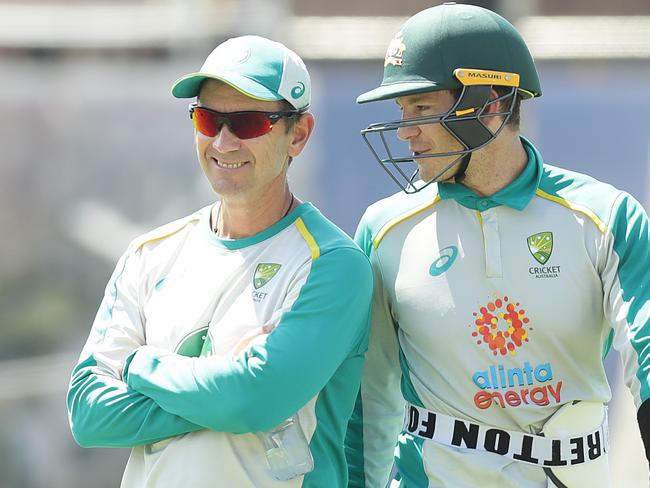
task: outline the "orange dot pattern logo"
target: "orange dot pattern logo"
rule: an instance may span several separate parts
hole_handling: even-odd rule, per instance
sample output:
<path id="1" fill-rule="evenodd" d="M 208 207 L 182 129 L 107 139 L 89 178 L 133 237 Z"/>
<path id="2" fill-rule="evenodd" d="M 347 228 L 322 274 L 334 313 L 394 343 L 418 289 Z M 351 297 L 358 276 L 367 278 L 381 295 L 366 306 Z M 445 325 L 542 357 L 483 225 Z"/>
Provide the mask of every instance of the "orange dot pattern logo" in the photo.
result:
<path id="1" fill-rule="evenodd" d="M 524 342 L 528 342 L 528 332 L 531 328 L 525 328 L 529 321 L 524 309 L 520 307 L 520 303 L 510 303 L 508 297 L 504 296 L 489 303 L 473 313 L 475 320 L 469 327 L 476 327 L 471 336 L 475 337 L 478 345 L 485 343 L 495 355 L 516 355 L 516 349 L 522 346 Z"/>

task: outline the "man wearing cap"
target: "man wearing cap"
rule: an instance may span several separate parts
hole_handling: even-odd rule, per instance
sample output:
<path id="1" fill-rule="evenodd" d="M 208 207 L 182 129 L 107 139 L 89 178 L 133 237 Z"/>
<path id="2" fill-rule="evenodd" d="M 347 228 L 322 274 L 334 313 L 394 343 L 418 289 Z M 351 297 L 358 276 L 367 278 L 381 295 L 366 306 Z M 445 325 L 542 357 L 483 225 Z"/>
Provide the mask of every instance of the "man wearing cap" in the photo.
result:
<path id="1" fill-rule="evenodd" d="M 623 358 L 624 376 L 636 403 L 641 434 L 646 446 L 650 446 L 650 277 L 650 233 L 647 213 L 629 194 L 586 176 L 545 164 L 536 147 L 519 133 L 519 103 L 542 95 L 533 58 L 514 27 L 494 12 L 474 6 L 449 3 L 421 11 L 405 22 L 387 48 L 382 86 L 360 96 L 357 102 L 396 101 L 402 115 L 400 120 L 369 125 L 362 133 L 380 164 L 404 190 L 367 208 L 355 237 L 370 259 L 376 275 L 370 341 L 360 393 L 347 439 L 351 486 L 383 488 L 390 478 L 392 487 L 480 487 L 518 488 L 611 486 L 607 458 L 607 421 L 604 405 L 612 398 L 602 361 L 613 346 Z"/>
<path id="2" fill-rule="evenodd" d="M 310 204 L 297 200 L 288 187 L 287 172 L 291 159 L 301 154 L 315 123 L 310 112 L 310 78 L 302 60 L 283 45 L 257 36 L 246 36 L 227 40 L 212 52 L 201 69 L 176 81 L 171 93 L 180 98 L 198 98 L 190 106 L 199 163 L 221 201 L 135 239 L 118 263 L 70 383 L 67 400 L 71 428 L 76 441 L 83 447 L 133 447 L 122 482 L 122 487 L 346 487 L 347 471 L 342 439 L 357 396 L 366 342 L 373 276 L 367 258 L 349 238 Z"/>

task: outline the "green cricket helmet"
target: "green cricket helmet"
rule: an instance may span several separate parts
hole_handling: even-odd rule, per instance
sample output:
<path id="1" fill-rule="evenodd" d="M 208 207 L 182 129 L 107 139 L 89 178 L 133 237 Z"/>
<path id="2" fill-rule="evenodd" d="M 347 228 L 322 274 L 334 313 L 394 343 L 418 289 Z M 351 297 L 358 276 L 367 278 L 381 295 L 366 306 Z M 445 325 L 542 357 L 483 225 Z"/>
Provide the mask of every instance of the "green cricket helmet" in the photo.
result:
<path id="1" fill-rule="evenodd" d="M 517 94 L 523 99 L 541 96 L 541 87 L 533 59 L 522 37 L 508 21 L 494 12 L 477 6 L 451 3 L 446 3 L 419 12 L 405 22 L 390 43 L 386 52 L 383 81 L 380 86 L 359 96 L 356 102 L 363 103 L 440 90 L 456 90 L 460 92 L 455 104 L 446 112 L 429 116 L 370 125 L 361 132 L 372 152 L 381 165 L 405 192 L 413 193 L 436 181 L 452 167 L 459 165 L 454 179 L 461 182 L 473 152 L 494 140 L 505 125 L 512 112 Z M 394 147 L 397 142 L 397 130 L 402 127 L 440 122 L 463 147 L 460 151 L 397 156 Z M 428 182 L 416 182 L 418 171 L 409 174 L 401 166 L 411 166 L 418 158 L 457 156 L 442 172 Z M 486 126 L 483 119 L 500 115 L 502 122 L 495 132 Z M 502 109 L 497 113 L 485 114 L 487 107 L 500 101 Z M 490 99 L 492 87 L 504 87 L 497 98 Z"/>

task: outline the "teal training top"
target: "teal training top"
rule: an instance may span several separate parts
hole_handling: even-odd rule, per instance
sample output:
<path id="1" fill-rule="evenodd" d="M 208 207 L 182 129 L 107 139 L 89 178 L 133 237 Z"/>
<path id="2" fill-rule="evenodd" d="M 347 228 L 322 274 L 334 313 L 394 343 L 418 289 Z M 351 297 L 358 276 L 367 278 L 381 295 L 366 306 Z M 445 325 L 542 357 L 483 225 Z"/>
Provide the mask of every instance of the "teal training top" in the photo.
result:
<path id="1" fill-rule="evenodd" d="M 367 342 L 369 310 L 372 292 L 372 271 L 367 259 L 354 242 L 307 202 L 269 228 L 251 237 L 233 240 L 218 239 L 209 227 L 210 207 L 135 239 L 118 263 L 68 388 L 68 409 L 71 428 L 76 441 L 84 447 L 133 447 L 121 486 L 125 487 L 324 487 L 346 487 L 347 471 L 343 445 L 345 430 L 357 396 Z M 263 444 L 255 432 L 266 432 L 296 413 L 314 461 L 313 471 L 287 482 L 276 481 L 270 473 Z"/>
<path id="2" fill-rule="evenodd" d="M 384 488 L 394 459 L 400 487 L 547 487 L 544 470 L 491 453 L 443 445 L 402 432 L 404 401 L 443 414 L 501 429 L 536 434 L 560 406 L 578 400 L 608 403 L 611 394 L 602 361 L 612 345 L 622 355 L 625 381 L 638 407 L 650 396 L 650 233 L 647 216 L 641 205 L 628 194 L 587 176 L 543 164 L 540 153 L 527 140 L 521 139 L 528 154 L 527 167 L 517 179 L 496 194 L 483 199 L 461 184 L 433 184 L 413 196 L 400 193 L 370 206 L 358 227 L 356 240 L 370 258 L 375 278 L 370 344 L 360 394 L 347 437 L 352 487 Z"/>

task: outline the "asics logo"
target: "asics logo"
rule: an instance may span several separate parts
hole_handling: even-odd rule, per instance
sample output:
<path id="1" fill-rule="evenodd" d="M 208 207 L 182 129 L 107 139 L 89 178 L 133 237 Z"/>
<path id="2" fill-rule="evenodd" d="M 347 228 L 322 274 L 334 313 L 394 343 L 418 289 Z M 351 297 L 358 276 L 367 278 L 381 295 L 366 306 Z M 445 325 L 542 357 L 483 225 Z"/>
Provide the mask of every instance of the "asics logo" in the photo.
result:
<path id="1" fill-rule="evenodd" d="M 452 266 L 456 259 L 458 254 L 457 246 L 449 246 L 440 250 L 440 255 L 431 265 L 429 269 L 429 274 L 434 277 L 442 274 L 446 271 Z"/>
<path id="2" fill-rule="evenodd" d="M 294 99 L 298 99 L 299 98 L 304 94 L 305 90 L 305 84 L 301 82 L 297 82 L 299 83 L 293 87 L 291 91 L 291 95 Z"/>

